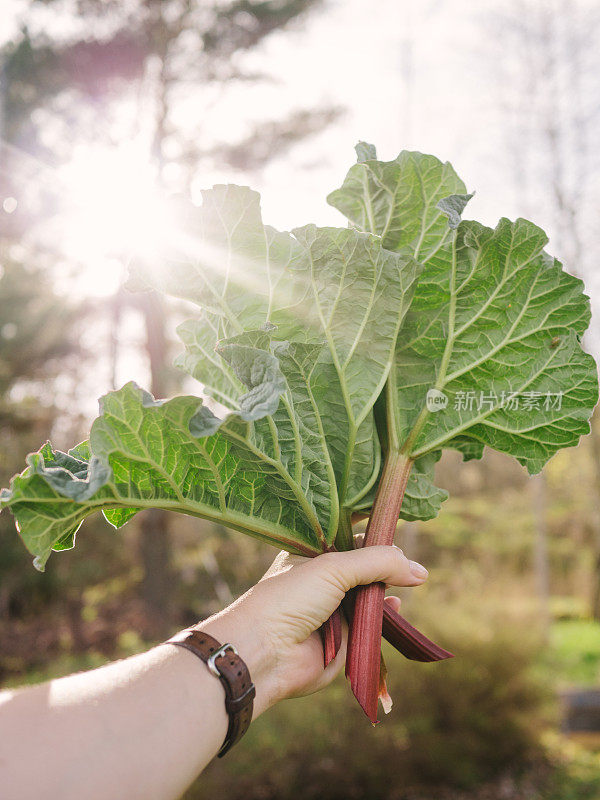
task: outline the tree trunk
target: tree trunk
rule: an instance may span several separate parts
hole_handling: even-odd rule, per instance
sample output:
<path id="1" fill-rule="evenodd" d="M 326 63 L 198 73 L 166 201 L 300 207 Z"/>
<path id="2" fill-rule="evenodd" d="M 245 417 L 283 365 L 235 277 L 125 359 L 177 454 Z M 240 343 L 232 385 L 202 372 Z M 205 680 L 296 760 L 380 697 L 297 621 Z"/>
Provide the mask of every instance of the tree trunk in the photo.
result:
<path id="1" fill-rule="evenodd" d="M 594 549 L 591 599 L 591 613 L 594 619 L 600 621 L 600 423 L 597 410 L 591 421 L 591 438 L 594 474 L 594 494 L 593 513 L 594 533 Z"/>
<path id="2" fill-rule="evenodd" d="M 169 527 L 169 516 L 165 511 L 158 509 L 150 509 L 140 514 L 140 555 L 143 569 L 142 596 L 147 611 L 150 631 L 163 636 L 167 631 L 172 613 L 172 545 Z M 145 292 L 138 296 L 141 309 L 144 316 L 146 332 L 146 349 L 150 365 L 151 381 L 151 391 L 155 398 L 165 397 L 168 393 L 168 380 L 166 324 L 166 315 L 162 298 L 154 292 Z"/>
<path id="3" fill-rule="evenodd" d="M 142 596 L 145 603 L 151 628 L 161 635 L 166 634 L 172 612 L 172 545 L 167 512 L 157 509 L 149 509 L 142 517 L 140 536 L 140 553 L 143 567 Z M 164 146 L 168 113 L 168 88 L 167 65 L 168 53 L 171 42 L 170 34 L 163 18 L 163 4 L 158 0 L 152 0 L 150 7 L 154 17 L 154 25 L 150 34 L 157 39 L 157 53 L 160 64 L 155 86 L 155 127 L 151 155 L 156 169 L 157 189 L 164 191 L 164 175 L 165 159 Z M 168 380 L 166 324 L 166 312 L 163 298 L 155 292 L 146 292 L 139 295 L 140 308 L 144 317 L 146 334 L 146 349 L 150 365 L 151 381 L 151 392 L 156 399 L 166 397 L 169 392 Z"/>
<path id="4" fill-rule="evenodd" d="M 140 555 L 143 569 L 142 596 L 148 617 L 148 634 L 162 636 L 167 633 L 172 614 L 172 610 L 171 543 L 167 513 L 159 509 L 149 509 L 141 514 L 140 537 Z"/>
<path id="5" fill-rule="evenodd" d="M 549 634 L 551 617 L 550 606 L 550 570 L 548 546 L 547 519 L 547 497 L 545 476 L 542 474 L 531 477 L 532 501 L 532 513 L 535 530 L 534 565 L 541 620 L 544 638 L 548 638 Z"/>

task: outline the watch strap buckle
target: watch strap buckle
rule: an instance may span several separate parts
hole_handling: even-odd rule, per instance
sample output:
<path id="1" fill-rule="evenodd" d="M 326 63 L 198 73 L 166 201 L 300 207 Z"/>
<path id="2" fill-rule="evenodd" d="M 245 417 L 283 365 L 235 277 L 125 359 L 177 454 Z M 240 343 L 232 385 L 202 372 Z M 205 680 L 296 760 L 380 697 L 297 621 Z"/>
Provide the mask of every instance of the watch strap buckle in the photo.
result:
<path id="1" fill-rule="evenodd" d="M 234 645 L 230 643 L 226 643 L 221 646 L 207 659 L 206 663 L 209 670 L 215 677 L 221 677 L 221 672 L 216 664 L 216 659 L 224 655 L 228 650 L 232 651 L 234 655 L 238 655 L 238 652 Z"/>

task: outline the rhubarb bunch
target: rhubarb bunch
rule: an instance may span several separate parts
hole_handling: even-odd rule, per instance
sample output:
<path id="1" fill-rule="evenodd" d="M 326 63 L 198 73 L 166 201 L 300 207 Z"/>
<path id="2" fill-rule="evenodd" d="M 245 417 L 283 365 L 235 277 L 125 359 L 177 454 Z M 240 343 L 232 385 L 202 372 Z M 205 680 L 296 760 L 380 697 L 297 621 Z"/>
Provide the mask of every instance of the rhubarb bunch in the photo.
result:
<path id="1" fill-rule="evenodd" d="M 533 474 L 559 449 L 575 445 L 584 433 L 598 394 L 595 361 L 579 345 L 589 321 L 589 303 L 582 285 L 545 252 L 546 234 L 527 220 L 501 220 L 495 229 L 460 219 L 470 196 L 451 166 L 431 156 L 405 152 L 391 162 L 378 161 L 374 147 L 360 143 L 357 162 L 328 201 L 345 215 L 351 227 L 302 227 L 283 233 L 262 223 L 259 195 L 244 186 L 216 186 L 204 192 L 201 209 L 192 208 L 172 249 L 160 262 L 136 265 L 129 284 L 132 289 L 158 291 L 188 301 L 191 317 L 177 329 L 185 348 L 176 363 L 200 383 L 198 394 L 158 400 L 132 383 L 104 396 L 87 440 L 64 454 L 47 444 L 27 457 L 27 467 L 0 495 L 0 507 L 11 509 L 24 543 L 42 570 L 51 552 L 71 548 L 83 519 L 99 510 L 116 529 L 146 508 L 154 507 L 215 521 L 282 549 L 309 557 L 354 547 L 352 519 L 368 517 L 365 546 L 392 543 L 398 521 L 435 518 L 447 493 L 434 485 L 434 467 L 445 447 L 460 451 L 465 458 L 480 458 L 486 445 L 516 457 Z M 384 603 L 384 587 L 379 584 L 355 591 L 343 605 L 351 628 L 346 670 L 354 693 L 370 719 L 376 722 L 378 697 L 387 697 L 380 643 L 382 634 L 407 657 L 422 662 L 450 657 Z M 325 665 L 336 655 L 341 643 L 342 609 L 321 628 Z"/>

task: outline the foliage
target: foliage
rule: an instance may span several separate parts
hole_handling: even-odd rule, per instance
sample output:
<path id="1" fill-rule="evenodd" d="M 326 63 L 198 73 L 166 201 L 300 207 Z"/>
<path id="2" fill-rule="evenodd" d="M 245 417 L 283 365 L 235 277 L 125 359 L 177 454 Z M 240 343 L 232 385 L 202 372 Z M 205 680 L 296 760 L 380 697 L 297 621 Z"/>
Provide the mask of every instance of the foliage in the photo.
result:
<path id="1" fill-rule="evenodd" d="M 338 109 L 295 109 L 288 118 L 270 121 L 270 153 L 261 152 L 259 131 L 251 131 L 244 140 L 216 144 L 210 139 L 210 102 L 205 101 L 207 86 L 258 83 L 269 78 L 244 62 L 243 56 L 270 36 L 301 19 L 319 5 L 318 0 L 230 0 L 209 5 L 193 0 L 182 5 L 178 0 L 136 0 L 128 5 L 104 0 L 71 0 L 54 4 L 45 17 L 55 23 L 40 31 L 36 15 L 38 0 L 29 0 L 28 24 L 0 50 L 3 67 L 3 134 L 9 143 L 44 157 L 44 162 L 55 164 L 70 154 L 73 124 L 78 124 L 78 141 L 112 141 L 107 122 L 121 105 L 113 101 L 130 92 L 141 95 L 151 86 L 148 98 L 158 96 L 156 130 L 149 131 L 161 161 L 174 160 L 188 171 L 204 159 L 246 166 L 264 165 L 278 149 L 319 131 L 338 115 Z M 177 114 L 182 96 L 188 98 L 191 86 L 200 88 L 195 106 L 203 111 L 186 128 Z M 50 146 L 47 137 L 48 115 L 57 131 Z M 162 149 L 167 139 L 170 145 L 168 160 Z"/>
<path id="2" fill-rule="evenodd" d="M 69 326 L 74 324 L 78 312 L 53 292 L 48 279 L 40 268 L 27 267 L 4 254 L 0 254 L 0 295 L 2 302 L 0 309 L 0 423 L 16 422 L 22 406 L 10 398 L 17 383 L 41 381 L 47 381 L 56 375 L 61 362 L 78 351 L 72 336 L 67 333 Z"/>
<path id="3" fill-rule="evenodd" d="M 432 484 L 433 468 L 443 447 L 458 449 L 466 459 L 480 457 L 485 444 L 514 456 L 533 473 L 559 449 L 578 443 L 598 395 L 594 361 L 578 343 L 590 317 L 581 282 L 563 272 L 559 263 L 544 252 L 546 237 L 532 222 L 501 220 L 495 230 L 459 218 L 469 198 L 451 166 L 419 153 L 402 153 L 394 162 L 377 162 L 373 146 L 359 145 L 359 162 L 329 200 L 348 215 L 352 225 L 371 229 L 303 227 L 285 234 L 262 224 L 258 195 L 244 187 L 218 186 L 204 193 L 203 206 L 190 224 L 196 234 L 164 267 L 133 276 L 133 285 L 156 288 L 199 305 L 202 312 L 179 329 L 187 351 L 179 361 L 227 411 L 219 418 L 199 396 L 157 400 L 131 383 L 104 397 L 88 441 L 66 454 L 46 446 L 28 458 L 28 469 L 3 492 L 2 504 L 15 512 L 24 541 L 42 567 L 52 550 L 70 548 L 82 519 L 99 509 L 118 528 L 142 508 L 157 507 L 212 519 L 294 552 L 314 555 L 334 545 L 348 547 L 350 513 L 370 506 L 384 451 L 395 448 L 414 465 L 401 511 L 408 520 L 434 517 L 445 495 Z M 427 400 L 432 389 L 450 400 L 444 409 L 432 409 Z M 457 401 L 475 390 L 487 398 L 483 407 Z"/>
<path id="4" fill-rule="evenodd" d="M 4 252 L 0 264 L 0 406 L 0 481 L 5 482 L 18 467 L 23 450 L 34 448 L 41 438 L 49 435 L 57 413 L 49 390 L 60 371 L 73 365 L 73 359 L 80 355 L 74 334 L 79 311 L 53 292 L 43 271 L 33 266 L 27 268 Z M 27 568 L 28 556 L 14 537 L 13 526 L 5 515 L 0 521 L 0 536 L 2 555 L 0 562 L 0 617 L 16 606 L 33 605 L 45 601 L 54 581 L 48 580 L 43 587 Z"/>

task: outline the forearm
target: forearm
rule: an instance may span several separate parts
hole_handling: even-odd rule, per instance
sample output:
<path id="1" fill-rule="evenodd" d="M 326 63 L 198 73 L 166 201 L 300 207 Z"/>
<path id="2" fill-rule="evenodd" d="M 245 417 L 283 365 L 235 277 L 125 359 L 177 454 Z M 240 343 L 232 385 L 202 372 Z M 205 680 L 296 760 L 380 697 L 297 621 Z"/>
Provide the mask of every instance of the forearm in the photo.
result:
<path id="1" fill-rule="evenodd" d="M 164 644 L 144 654 L 93 671 L 56 680 L 37 687 L 0 695 L 0 772 L 4 789 L 11 787 L 7 795 L 12 800 L 37 799 L 42 794 L 48 798 L 99 800 L 136 800 L 169 800 L 177 798 L 218 751 L 225 737 L 228 722 L 224 702 L 224 691 L 219 681 L 196 656 L 180 647 Z M 248 666 L 257 686 L 255 716 L 268 705 L 270 696 L 264 656 L 250 638 L 241 642 L 239 634 L 235 644 Z M 223 617 L 202 627 L 223 642 L 227 632 L 227 618 Z"/>
<path id="2" fill-rule="evenodd" d="M 38 687 L 0 694 L 0 794 L 12 800 L 82 800 L 175 800 L 217 753 L 226 736 L 228 722 L 223 687 L 197 656 L 176 645 L 161 645 L 148 653 L 90 672 L 53 681 Z M 313 692 L 328 684 L 341 669 L 345 656 L 345 633 L 337 656 L 323 669 L 323 652 L 318 630 L 354 586 L 378 582 L 414 587 L 424 582 L 427 573 L 420 565 L 408 561 L 396 547 L 375 547 L 324 555 L 311 560 L 280 556 L 260 582 L 224 612 L 201 624 L 201 629 L 222 643 L 233 643 L 246 664 L 256 688 L 255 717 L 279 699 Z"/>

